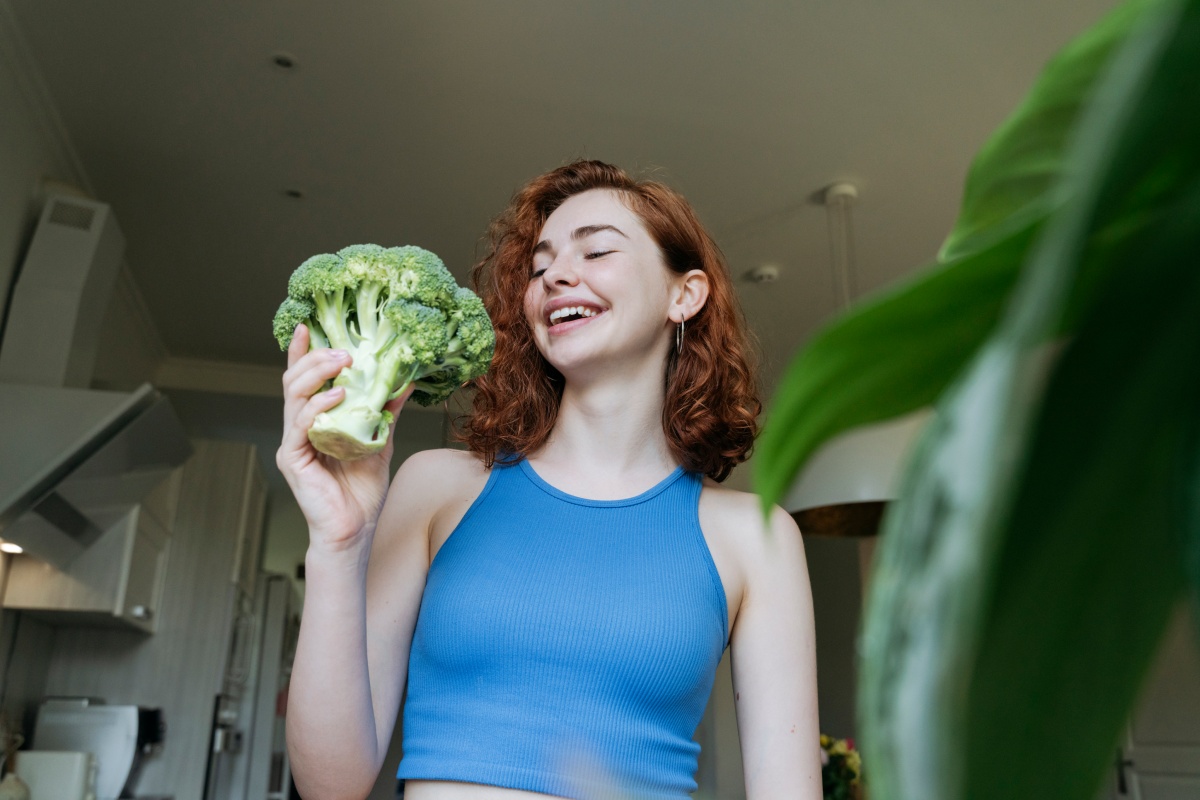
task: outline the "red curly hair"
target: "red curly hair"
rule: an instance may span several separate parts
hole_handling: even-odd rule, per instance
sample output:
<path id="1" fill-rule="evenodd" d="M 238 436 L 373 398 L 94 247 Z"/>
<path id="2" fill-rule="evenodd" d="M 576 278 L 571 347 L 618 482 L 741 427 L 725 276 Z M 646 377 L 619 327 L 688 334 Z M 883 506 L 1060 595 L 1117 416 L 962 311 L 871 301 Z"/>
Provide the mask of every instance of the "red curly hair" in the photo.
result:
<path id="1" fill-rule="evenodd" d="M 596 188 L 620 192 L 659 246 L 666 266 L 679 274 L 698 268 L 708 275 L 710 291 L 706 305 L 687 323 L 681 352 L 667 358 L 663 426 L 672 454 L 683 467 L 721 481 L 751 453 L 761 406 L 752 360 L 749 336 L 724 257 L 685 199 L 662 183 L 635 180 L 619 168 L 597 161 L 579 160 L 534 179 L 515 194 L 507 209 L 490 224 L 488 253 L 472 270 L 473 283 L 484 302 L 496 331 L 495 355 L 489 373 L 475 380 L 474 409 L 457 437 L 487 464 L 511 462 L 538 450 L 548 439 L 556 420 L 564 382 L 563 376 L 540 355 L 525 316 L 524 297 L 529 280 L 534 247 L 547 218 L 569 197 Z"/>

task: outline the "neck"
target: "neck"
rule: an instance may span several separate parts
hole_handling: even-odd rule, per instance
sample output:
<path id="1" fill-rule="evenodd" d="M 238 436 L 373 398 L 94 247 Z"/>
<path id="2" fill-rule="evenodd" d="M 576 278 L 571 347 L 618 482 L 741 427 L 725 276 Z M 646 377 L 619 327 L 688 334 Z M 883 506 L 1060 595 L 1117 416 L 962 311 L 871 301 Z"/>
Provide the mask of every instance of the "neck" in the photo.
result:
<path id="1" fill-rule="evenodd" d="M 635 369 L 628 365 L 619 373 L 589 380 L 567 378 L 554 430 L 546 443 L 530 460 L 554 471 L 613 486 L 626 483 L 639 484 L 659 479 L 676 466 L 662 427 L 662 411 L 665 398 L 662 360 L 649 361 Z"/>

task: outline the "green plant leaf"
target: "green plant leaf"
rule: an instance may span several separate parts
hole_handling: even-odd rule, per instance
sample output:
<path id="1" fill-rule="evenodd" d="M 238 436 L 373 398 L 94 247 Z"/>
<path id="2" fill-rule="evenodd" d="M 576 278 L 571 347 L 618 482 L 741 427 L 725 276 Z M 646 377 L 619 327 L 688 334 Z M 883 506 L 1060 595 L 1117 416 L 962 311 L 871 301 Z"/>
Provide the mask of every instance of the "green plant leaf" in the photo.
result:
<path id="1" fill-rule="evenodd" d="M 996 239 L 1034 219 L 1043 218 L 1062 198 L 1053 196 L 1052 188 L 1059 184 L 1064 166 L 1063 156 L 1077 117 L 1091 94 L 1094 84 L 1115 47 L 1120 44 L 1149 0 L 1124 3 L 1061 50 L 1044 68 L 1030 92 L 977 154 L 968 173 L 962 206 L 956 224 L 940 250 L 939 259 L 944 261 L 989 247 Z"/>
<path id="2" fill-rule="evenodd" d="M 1200 181 L 1195 181 L 1192 199 L 1177 208 L 1177 228 L 1148 246 L 1143 261 L 1123 271 L 1123 280 L 1102 296 L 1051 378 L 991 570 L 994 576 L 966 707 L 968 796 L 982 798 L 1037 797 L 1089 800 L 1097 795 L 1099 783 L 1184 584 L 1182 535 L 1186 524 L 1187 456 L 1200 426 L 1200 370 L 1187 367 L 1200 363 L 1200 272 L 1193 261 L 1200 244 Z M 1056 752 L 1051 776 L 1040 770 L 1011 770 L 1012 763 L 1035 763 L 1052 747 Z"/>
<path id="3" fill-rule="evenodd" d="M 802 466 L 823 442 L 850 428 L 888 419 L 932 403 L 962 368 L 997 322 L 1013 285 L 1021 259 L 1040 227 L 1032 222 L 986 250 L 958 258 L 881 297 L 851 309 L 844 317 L 818 334 L 790 366 L 776 394 L 766 428 L 756 444 L 754 484 L 766 507 L 779 501 Z"/>
<path id="4" fill-rule="evenodd" d="M 823 443 L 849 429 L 902 415 L 934 402 L 968 362 L 999 318 L 1028 249 L 1044 221 L 1061 199 L 1051 190 L 1063 173 L 1065 143 L 1105 61 L 1150 0 L 1135 0 L 1115 10 L 1052 59 L 1028 97 L 983 148 L 970 169 L 961 215 L 937 262 L 924 273 L 884 295 L 854 308 L 818 333 L 790 365 L 772 400 L 767 424 L 756 446 L 754 484 L 765 508 L 779 501 L 803 466 Z M 1101 249 L 1132 232 L 1118 226 L 1096 241 Z"/>
<path id="5" fill-rule="evenodd" d="M 754 483 L 765 508 L 779 501 L 809 458 L 828 440 L 849 429 L 890 419 L 934 403 L 976 353 L 1001 316 L 1023 264 L 1045 221 L 1036 218 L 985 249 L 959 257 L 922 274 L 898 288 L 859 305 L 818 333 L 788 368 L 774 399 L 767 425 L 756 445 Z M 1128 198 L 1125 212 L 1097 228 L 1088 239 L 1080 271 L 1053 336 L 1073 332 L 1112 263 L 1162 211 L 1164 184 L 1151 175 L 1141 190 Z"/>
<path id="6" fill-rule="evenodd" d="M 1200 242 L 1200 43 L 1200 2 L 1151 5 L 1101 83 L 1073 144 L 1076 169 L 1066 174 L 1065 205 L 1046 228 L 1003 323 L 940 407 L 912 462 L 901 500 L 888 516 L 868 605 L 860 702 L 873 798 L 947 800 L 1021 797 L 1090 800 L 1180 587 L 1189 459 L 1200 425 L 1200 276 L 1194 265 Z M 1058 363 L 1048 365 L 1041 344 L 1074 313 L 1080 330 Z M 1112 245 L 1088 260 L 1098 241 Z"/>

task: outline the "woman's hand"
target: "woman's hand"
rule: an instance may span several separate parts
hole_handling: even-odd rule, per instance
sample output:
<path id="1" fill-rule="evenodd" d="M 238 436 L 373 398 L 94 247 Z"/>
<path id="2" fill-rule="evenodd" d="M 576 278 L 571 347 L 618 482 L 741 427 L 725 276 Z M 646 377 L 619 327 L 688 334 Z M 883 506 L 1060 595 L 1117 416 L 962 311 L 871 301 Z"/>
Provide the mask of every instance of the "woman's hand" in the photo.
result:
<path id="1" fill-rule="evenodd" d="M 284 406 L 284 426 L 281 446 L 277 452 L 276 462 L 292 490 L 309 525 L 311 546 L 336 551 L 355 546 L 368 537 L 378 517 L 388 490 L 390 461 L 394 447 L 394 421 L 390 430 L 386 447 L 378 453 L 353 462 L 340 461 L 317 451 L 309 441 L 307 433 L 317 415 L 332 408 L 344 399 L 345 391 L 340 386 L 318 394 L 320 388 L 352 362 L 346 351 L 323 348 L 309 352 L 309 331 L 302 325 L 297 327 L 288 351 L 288 368 L 283 376 Z M 384 407 L 396 417 L 412 389 Z"/>

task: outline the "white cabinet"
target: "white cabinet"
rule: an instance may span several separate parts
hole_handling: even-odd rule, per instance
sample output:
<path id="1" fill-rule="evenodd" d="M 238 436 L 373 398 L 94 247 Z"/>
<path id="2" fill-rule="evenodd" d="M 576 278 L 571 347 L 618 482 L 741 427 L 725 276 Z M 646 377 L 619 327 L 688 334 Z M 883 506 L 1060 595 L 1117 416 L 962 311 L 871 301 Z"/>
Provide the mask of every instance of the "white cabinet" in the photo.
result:
<path id="1" fill-rule="evenodd" d="M 156 614 L 158 631 L 150 637 L 117 630 L 70 626 L 56 631 L 45 691 L 49 695 L 96 696 L 115 704 L 133 704 L 161 708 L 167 727 L 162 752 L 146 761 L 135 790 L 138 795 L 170 795 L 179 800 L 201 800 L 211 748 L 215 698 L 224 690 L 245 580 L 257 573 L 260 530 L 264 505 L 264 486 L 254 447 L 243 443 L 197 440 L 192 458 L 184 466 L 171 513 L 173 524 L 162 602 Z M 250 668 L 235 656 L 244 671 Z"/>
<path id="2" fill-rule="evenodd" d="M 155 632 L 162 597 L 170 539 L 168 532 L 153 514 L 138 505 L 62 570 L 29 556 L 14 556 L 4 598 L 4 607 L 22 611 L 55 625 L 123 625 L 149 633 Z"/>

